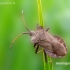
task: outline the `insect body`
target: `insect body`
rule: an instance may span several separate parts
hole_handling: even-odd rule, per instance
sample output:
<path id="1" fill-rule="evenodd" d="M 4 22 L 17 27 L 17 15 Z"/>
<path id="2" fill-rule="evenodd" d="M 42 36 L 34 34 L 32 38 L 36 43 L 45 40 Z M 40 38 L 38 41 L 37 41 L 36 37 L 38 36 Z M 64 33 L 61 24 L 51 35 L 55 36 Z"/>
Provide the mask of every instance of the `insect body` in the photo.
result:
<path id="1" fill-rule="evenodd" d="M 56 58 L 61 57 L 66 55 L 67 51 L 66 45 L 65 44 L 63 40 L 64 39 L 59 38 L 61 37 L 56 36 L 52 36 L 52 35 L 48 33 L 48 29 L 46 30 L 41 26 L 40 25 L 37 29 L 37 31 L 30 32 L 32 33 L 31 38 L 32 36 L 31 40 L 34 44 L 34 46 L 38 45 L 37 48 L 37 50 L 39 46 L 43 47 L 45 53 L 49 55 L 51 57 Z"/>
<path id="2" fill-rule="evenodd" d="M 35 51 L 37 54 L 39 47 L 42 47 L 44 52 L 45 58 L 46 60 L 46 54 L 47 54 L 51 57 L 55 58 L 59 58 L 66 55 L 67 51 L 66 45 L 65 44 L 63 40 L 64 39 L 59 38 L 61 37 L 55 36 L 54 36 L 49 33 L 48 32 L 49 29 L 46 29 L 46 30 L 41 26 L 37 26 L 37 30 L 35 31 L 30 31 L 26 26 L 25 21 L 24 24 L 26 28 L 28 31 L 29 32 L 23 32 L 19 35 L 13 40 L 11 46 L 10 45 L 10 49 L 11 47 L 14 42 L 20 35 L 25 34 L 29 34 L 31 36 L 31 40 L 34 44 L 34 47 L 36 47 L 36 51 Z M 24 22 L 24 19 L 22 15 L 23 20 Z"/>

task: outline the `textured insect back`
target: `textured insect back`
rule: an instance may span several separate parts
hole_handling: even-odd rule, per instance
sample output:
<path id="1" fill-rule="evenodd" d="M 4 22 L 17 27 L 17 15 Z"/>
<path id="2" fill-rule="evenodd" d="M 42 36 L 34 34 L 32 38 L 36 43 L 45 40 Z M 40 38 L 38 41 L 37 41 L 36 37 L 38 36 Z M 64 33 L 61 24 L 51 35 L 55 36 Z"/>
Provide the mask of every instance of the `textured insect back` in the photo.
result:
<path id="1" fill-rule="evenodd" d="M 52 50 L 52 51 L 51 53 L 49 49 L 49 52 L 46 48 L 45 52 L 51 57 L 55 58 L 59 58 L 65 56 L 67 52 L 67 48 L 63 40 L 64 39 L 59 38 L 61 37 L 55 36 L 53 38 L 53 43 L 51 43 L 52 48 L 51 46 Z"/>
<path id="2" fill-rule="evenodd" d="M 44 50 L 46 53 L 47 54 L 51 57 L 56 58 L 62 57 L 66 55 L 67 51 L 66 45 L 65 44 L 62 38 L 58 37 L 59 36 L 54 36 L 47 32 L 49 29 L 48 27 L 46 30 L 41 26 L 38 26 L 37 28 L 37 32 L 36 30 L 33 37 L 32 35 L 31 41 L 32 39 L 32 42 L 37 44 L 41 47 L 45 49 Z"/>
<path id="3" fill-rule="evenodd" d="M 64 40 L 58 36 L 53 36 L 58 39 L 57 39 L 59 42 L 63 46 L 63 49 L 61 50 L 62 47 L 59 49 L 64 52 L 64 54 L 62 54 L 62 56 L 65 56 L 67 52 L 67 48 L 65 43 Z M 65 49 L 63 50 L 63 49 Z"/>
<path id="4" fill-rule="evenodd" d="M 56 38 L 57 38 L 60 43 L 66 47 L 66 45 L 64 41 L 64 40 L 57 36 L 53 36 Z"/>

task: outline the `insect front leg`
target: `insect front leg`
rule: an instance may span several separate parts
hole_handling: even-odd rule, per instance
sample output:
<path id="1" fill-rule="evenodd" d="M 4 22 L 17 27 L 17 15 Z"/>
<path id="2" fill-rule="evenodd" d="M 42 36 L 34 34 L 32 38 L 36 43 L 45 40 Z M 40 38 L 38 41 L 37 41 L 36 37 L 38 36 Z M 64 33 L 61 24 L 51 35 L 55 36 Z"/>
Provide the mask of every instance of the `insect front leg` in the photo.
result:
<path id="1" fill-rule="evenodd" d="M 35 46 L 36 48 L 35 54 L 36 53 L 44 52 L 43 51 L 43 49 L 39 51 L 38 52 L 39 46 L 38 44 L 33 44 L 37 46 Z"/>
<path id="2" fill-rule="evenodd" d="M 37 43 L 34 43 L 34 47 L 36 47 Z"/>
<path id="3" fill-rule="evenodd" d="M 37 43 L 34 43 L 34 47 L 36 47 L 35 53 L 37 54 L 38 53 L 43 52 L 43 49 L 39 51 L 38 52 L 39 46 Z"/>
<path id="4" fill-rule="evenodd" d="M 37 53 L 39 48 L 39 45 L 37 44 L 35 53 Z"/>

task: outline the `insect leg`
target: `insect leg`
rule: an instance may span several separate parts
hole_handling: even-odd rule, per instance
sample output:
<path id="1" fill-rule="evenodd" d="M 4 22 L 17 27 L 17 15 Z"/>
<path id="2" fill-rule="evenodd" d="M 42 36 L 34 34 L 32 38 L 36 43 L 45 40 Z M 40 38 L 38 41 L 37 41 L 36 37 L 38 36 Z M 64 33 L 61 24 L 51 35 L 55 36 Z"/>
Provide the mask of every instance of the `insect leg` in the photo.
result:
<path id="1" fill-rule="evenodd" d="M 43 52 L 44 51 L 43 47 L 42 50 L 38 51 L 37 53 Z"/>
<path id="2" fill-rule="evenodd" d="M 47 63 L 47 58 L 45 50 L 44 53 L 45 60 Z"/>
<path id="3" fill-rule="evenodd" d="M 34 43 L 34 47 L 36 47 L 37 43 Z"/>
<path id="4" fill-rule="evenodd" d="M 27 32 L 22 32 L 22 33 L 15 37 L 10 46 L 11 49 L 12 47 L 12 46 L 16 39 L 18 38 L 23 34 L 30 34 Z"/>
<path id="5" fill-rule="evenodd" d="M 36 49 L 35 53 L 37 53 L 39 48 L 39 47 L 38 43 Z"/>
<path id="6" fill-rule="evenodd" d="M 34 45 L 35 48 L 36 46 L 36 49 L 35 53 L 39 53 L 44 51 L 44 49 L 43 49 L 39 51 L 38 52 L 39 46 L 36 42 Z"/>

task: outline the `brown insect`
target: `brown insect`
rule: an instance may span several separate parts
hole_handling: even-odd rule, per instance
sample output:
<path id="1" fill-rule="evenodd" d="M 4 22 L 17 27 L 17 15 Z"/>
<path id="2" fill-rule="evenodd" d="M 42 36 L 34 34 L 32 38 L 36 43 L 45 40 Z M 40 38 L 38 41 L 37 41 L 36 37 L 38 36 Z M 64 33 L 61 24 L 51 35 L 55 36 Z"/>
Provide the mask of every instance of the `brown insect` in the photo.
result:
<path id="1" fill-rule="evenodd" d="M 23 34 L 27 34 L 31 36 L 31 40 L 34 44 L 34 46 L 36 49 L 35 53 L 39 53 L 38 52 L 39 47 L 42 47 L 44 52 L 45 59 L 47 62 L 46 58 L 46 54 L 50 56 L 51 57 L 55 58 L 59 58 L 65 56 L 67 52 L 67 49 L 65 44 L 63 40 L 64 39 L 59 38 L 61 37 L 51 35 L 48 31 L 49 29 L 48 27 L 46 30 L 41 26 L 39 26 L 38 24 L 37 29 L 36 31 L 31 31 L 26 27 L 25 22 L 24 23 L 24 24 L 26 28 L 28 31 L 29 32 L 23 32 L 19 35 L 13 40 L 11 46 L 15 40 L 21 35 Z M 24 19 L 22 15 L 23 21 L 25 20 Z"/>

